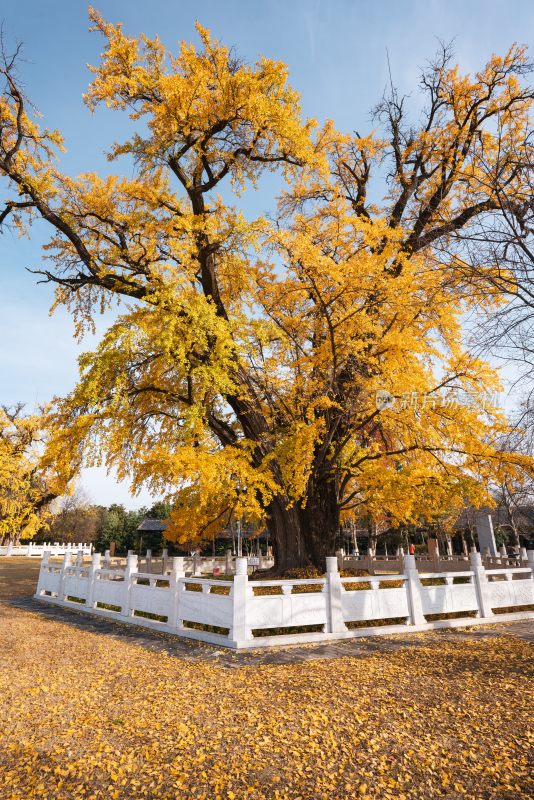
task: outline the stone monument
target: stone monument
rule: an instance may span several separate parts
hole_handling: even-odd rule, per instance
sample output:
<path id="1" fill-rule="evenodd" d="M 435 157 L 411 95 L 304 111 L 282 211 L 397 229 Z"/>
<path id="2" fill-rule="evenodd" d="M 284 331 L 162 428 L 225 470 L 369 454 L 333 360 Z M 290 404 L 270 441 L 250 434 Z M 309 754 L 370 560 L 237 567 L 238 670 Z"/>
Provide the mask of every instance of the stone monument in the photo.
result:
<path id="1" fill-rule="evenodd" d="M 432 560 L 437 560 L 439 557 L 439 551 L 438 540 L 434 538 L 427 539 L 428 558 Z"/>
<path id="2" fill-rule="evenodd" d="M 477 512 L 475 520 L 479 546 L 479 550 L 482 556 L 487 555 L 489 550 L 489 556 L 497 556 L 498 553 L 495 540 L 491 515 L 486 512 Z"/>

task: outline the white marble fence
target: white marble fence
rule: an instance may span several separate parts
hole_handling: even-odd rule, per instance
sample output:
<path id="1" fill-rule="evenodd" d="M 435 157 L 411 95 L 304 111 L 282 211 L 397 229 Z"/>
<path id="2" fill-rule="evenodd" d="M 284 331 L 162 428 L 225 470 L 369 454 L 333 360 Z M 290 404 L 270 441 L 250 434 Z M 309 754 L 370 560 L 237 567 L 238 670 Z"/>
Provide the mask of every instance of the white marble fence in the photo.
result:
<path id="1" fill-rule="evenodd" d="M 360 570 L 368 571 L 372 574 L 388 572 L 400 574 L 403 570 L 403 555 L 393 556 L 362 556 L 346 555 L 341 550 L 338 554 L 339 569 Z M 453 555 L 449 556 L 440 555 L 434 558 L 424 555 L 415 555 L 415 561 L 418 571 L 422 573 L 449 572 L 462 572 L 469 567 L 470 557 Z M 516 557 L 501 554 L 496 556 L 482 555 L 482 564 L 486 569 L 528 566 L 527 549 L 522 547 Z"/>
<path id="2" fill-rule="evenodd" d="M 403 574 L 341 578 L 336 557 L 327 558 L 327 571 L 323 578 L 294 580 L 254 580 L 249 577 L 246 557 L 237 559 L 235 575 L 231 581 L 185 576 L 183 558 L 174 558 L 169 575 L 139 572 L 137 555 L 129 555 L 123 569 L 102 565 L 101 555 L 94 553 L 90 566 L 79 556 L 73 565 L 71 553 L 65 553 L 62 563 L 52 562 L 47 552 L 43 558 L 35 597 L 41 601 L 232 648 L 249 648 L 348 638 L 365 635 L 430 629 L 436 627 L 475 624 L 503 619 L 534 619 L 534 551 L 528 551 L 528 566 L 485 570 L 478 553 L 472 553 L 468 568 L 462 572 L 419 574 L 413 556 L 404 556 Z M 435 620 L 433 615 L 446 615 L 446 619 Z M 508 613 L 498 614 L 499 609 L 506 609 Z"/>
<path id="3" fill-rule="evenodd" d="M 76 554 L 81 551 L 84 556 L 92 556 L 93 548 L 92 544 L 86 543 L 61 543 L 57 542 L 53 543 L 36 544 L 30 541 L 29 543 L 22 545 L 15 545 L 11 544 L 4 546 L 0 546 L 0 556 L 10 557 L 14 556 L 37 557 L 42 558 L 46 551 L 52 556 L 63 556 L 67 553 Z"/>
<path id="4" fill-rule="evenodd" d="M 229 550 L 224 556 L 203 556 L 199 553 L 184 557 L 182 562 L 185 575 L 199 577 L 203 575 L 230 576 L 235 575 L 236 559 Z M 164 549 L 161 556 L 154 556 L 149 548 L 144 555 L 139 555 L 137 563 L 138 571 L 153 574 L 170 574 L 173 568 L 173 557 L 168 556 L 168 550 Z M 252 570 L 267 569 L 274 566 L 274 559 L 261 554 L 256 556 L 247 556 L 247 564 Z M 101 563 L 103 568 L 125 569 L 127 562 L 127 558 L 110 556 L 110 551 L 106 550 Z M 128 557 L 135 554 L 129 550 Z"/>
<path id="5" fill-rule="evenodd" d="M 224 556 L 206 556 L 196 553 L 192 556 L 183 558 L 183 563 L 185 574 L 190 574 L 197 577 L 204 575 L 221 575 L 231 576 L 235 574 L 237 558 L 228 550 Z M 168 551 L 164 549 L 161 559 L 153 560 L 149 550 L 146 556 L 139 559 L 140 563 L 145 565 L 150 572 L 155 571 L 170 572 L 173 567 L 173 557 L 168 557 Z M 268 569 L 274 566 L 274 558 L 260 554 L 246 557 L 247 563 L 252 570 L 261 569 Z"/>

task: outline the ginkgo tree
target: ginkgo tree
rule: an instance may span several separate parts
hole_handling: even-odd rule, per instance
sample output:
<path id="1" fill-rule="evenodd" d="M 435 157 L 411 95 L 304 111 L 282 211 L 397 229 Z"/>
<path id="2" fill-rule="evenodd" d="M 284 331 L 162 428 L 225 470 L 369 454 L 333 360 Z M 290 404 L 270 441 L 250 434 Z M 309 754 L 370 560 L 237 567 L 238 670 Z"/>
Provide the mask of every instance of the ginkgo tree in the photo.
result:
<path id="1" fill-rule="evenodd" d="M 342 516 L 364 514 L 399 522 L 438 515 L 460 499 L 482 502 L 492 481 L 531 469 L 529 458 L 497 449 L 506 422 L 487 397 L 498 388 L 498 377 L 465 346 L 462 322 L 467 311 L 501 302 L 492 277 L 495 263 L 470 263 L 477 251 L 464 245 L 475 225 L 498 216 L 504 195 L 527 201 L 531 92 L 523 80 L 529 68 L 525 49 L 514 45 L 504 57 L 494 56 L 473 78 L 460 73 L 446 47 L 421 77 L 422 111 L 417 126 L 410 123 L 405 101 L 392 89 L 376 109 L 377 130 L 365 136 L 341 134 L 330 121 L 322 126 L 301 118 L 298 94 L 288 85 L 285 65 L 264 58 L 247 65 L 199 25 L 200 48 L 183 42 L 175 56 L 157 39 L 133 38 L 91 9 L 92 26 L 105 37 L 105 49 L 84 100 L 93 111 L 101 103 L 131 116 L 132 136 L 111 148 L 110 161 L 125 157 L 134 177 L 62 174 L 54 159 L 63 142 L 59 132 L 40 128 L 16 80 L 16 60 L 4 60 L 5 91 L 0 104 L 0 170 L 12 191 L 0 219 L 26 232 L 36 218 L 52 226 L 42 277 L 57 284 L 57 301 L 71 308 L 80 334 L 96 312 L 120 297 L 128 305 L 94 352 L 82 356 L 80 383 L 55 407 L 54 436 L 45 459 L 65 471 L 74 464 L 104 462 L 134 483 L 165 494 L 174 506 L 169 534 L 181 540 L 202 539 L 235 515 L 256 518 L 268 526 L 280 571 L 312 562 L 320 567 L 333 551 Z M 275 219 L 249 218 L 243 191 L 276 168 L 288 182 Z"/>
<path id="2" fill-rule="evenodd" d="M 0 406 L 0 542 L 32 537 L 46 522 L 47 511 L 52 500 L 68 488 L 62 476 L 53 468 L 46 467 L 41 460 L 42 450 L 47 433 L 44 418 L 39 414 L 25 415 L 22 404 L 12 407 Z"/>

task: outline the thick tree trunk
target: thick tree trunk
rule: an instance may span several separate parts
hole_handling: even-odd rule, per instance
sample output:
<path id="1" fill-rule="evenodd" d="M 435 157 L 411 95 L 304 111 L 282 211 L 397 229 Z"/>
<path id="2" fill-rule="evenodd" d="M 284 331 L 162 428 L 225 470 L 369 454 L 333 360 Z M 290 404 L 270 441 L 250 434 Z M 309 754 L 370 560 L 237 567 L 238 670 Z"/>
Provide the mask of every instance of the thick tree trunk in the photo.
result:
<path id="1" fill-rule="evenodd" d="M 326 557 L 335 555 L 336 543 L 340 528 L 340 512 L 337 491 L 334 481 L 326 481 L 310 486 L 306 504 L 298 509 L 301 522 L 302 534 L 309 557 L 314 566 L 322 572 L 326 570 Z"/>
<path id="2" fill-rule="evenodd" d="M 287 498 L 279 497 L 274 499 L 268 507 L 267 527 L 272 540 L 275 562 L 275 572 L 280 574 L 292 569 L 314 565 L 322 573 L 326 568 L 326 557 L 335 554 L 336 539 L 339 531 L 339 507 L 334 486 L 325 483 L 311 488 L 305 507 L 296 504 L 290 507 Z"/>
<path id="3" fill-rule="evenodd" d="M 301 567 L 309 566 L 311 562 L 303 539 L 298 510 L 295 506 L 290 507 L 287 498 L 277 497 L 267 507 L 267 526 L 272 544 L 275 563 L 274 573 L 281 574 L 288 570 Z"/>
<path id="4" fill-rule="evenodd" d="M 378 539 L 377 526 L 373 519 L 369 519 L 368 524 L 368 557 L 375 558 L 376 554 Z"/>
<path id="5" fill-rule="evenodd" d="M 516 552 L 519 552 L 520 544 L 520 538 L 518 530 L 512 516 L 511 521 L 511 529 L 509 537 L 509 541 L 510 545 L 514 548 Z"/>

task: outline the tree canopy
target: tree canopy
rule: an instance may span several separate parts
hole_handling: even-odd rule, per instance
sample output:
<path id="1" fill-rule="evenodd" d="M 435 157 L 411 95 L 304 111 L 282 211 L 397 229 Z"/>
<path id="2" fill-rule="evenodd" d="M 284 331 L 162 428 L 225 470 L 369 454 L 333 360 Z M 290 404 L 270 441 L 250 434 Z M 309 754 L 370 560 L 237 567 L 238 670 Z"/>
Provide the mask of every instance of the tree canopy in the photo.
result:
<path id="1" fill-rule="evenodd" d="M 173 501 L 172 525 L 166 533 L 182 540 L 205 537 L 237 514 L 263 519 L 269 527 L 280 569 L 312 561 L 320 567 L 331 550 L 342 516 L 364 513 L 400 522 L 438 514 L 461 498 L 478 503 L 487 498 L 490 483 L 532 469 L 529 458 L 497 447 L 507 421 L 487 396 L 499 388 L 498 376 L 466 347 L 462 319 L 471 309 L 496 305 L 503 299 L 495 279 L 498 263 L 477 259 L 485 250 L 466 246 L 482 222 L 494 227 L 507 197 L 518 207 L 530 201 L 528 178 L 531 91 L 523 78 L 530 70 L 525 49 L 515 45 L 503 57 L 495 56 L 474 76 L 462 75 L 445 47 L 421 76 L 422 111 L 416 123 L 393 86 L 375 109 L 376 129 L 367 135 L 338 133 L 333 123 L 302 120 L 297 92 L 288 85 L 286 66 L 265 58 L 247 65 L 199 25 L 200 48 L 184 42 L 175 56 L 156 38 L 132 37 L 91 10 L 92 27 L 104 36 L 106 47 L 84 100 L 93 111 L 101 104 L 130 114 L 133 135 L 112 147 L 108 158 L 134 164 L 134 177 L 62 174 L 53 158 L 63 145 L 60 133 L 39 127 L 17 82 L 15 60 L 4 62 L 5 91 L 0 103 L 0 169 L 13 193 L 0 214 L 0 221 L 26 230 L 36 217 L 51 225 L 43 279 L 57 283 L 57 301 L 72 309 L 80 334 L 96 312 L 120 296 L 128 305 L 94 352 L 82 356 L 80 381 L 71 394 L 58 403 L 53 420 L 57 433 L 47 452 L 48 464 L 106 463 L 133 480 L 134 489 L 145 484 Z M 242 191 L 256 185 L 265 171 L 277 169 L 287 180 L 275 217 L 248 218 Z"/>
<path id="2" fill-rule="evenodd" d="M 12 408 L 0 406 L 0 541 L 8 539 L 31 538 L 46 522 L 48 507 L 54 498 L 67 488 L 64 477 L 51 467 L 45 467 L 41 461 L 42 449 L 45 442 L 44 419 L 38 415 L 25 415 L 20 404 Z"/>

